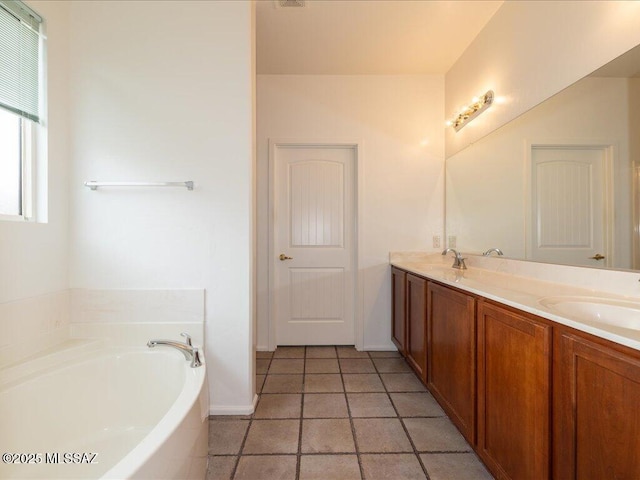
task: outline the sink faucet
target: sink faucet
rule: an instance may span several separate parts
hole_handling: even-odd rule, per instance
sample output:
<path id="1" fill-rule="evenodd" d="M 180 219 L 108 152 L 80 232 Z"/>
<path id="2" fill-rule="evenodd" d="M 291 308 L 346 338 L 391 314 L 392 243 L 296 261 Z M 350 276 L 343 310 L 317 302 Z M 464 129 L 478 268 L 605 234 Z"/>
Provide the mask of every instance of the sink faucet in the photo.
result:
<path id="1" fill-rule="evenodd" d="M 186 338 L 186 343 L 168 340 L 150 340 L 147 344 L 148 348 L 153 348 L 156 346 L 168 346 L 177 349 L 182 352 L 186 360 L 191 362 L 191 368 L 195 368 L 202 365 L 199 348 L 193 347 L 190 335 L 184 332 L 180 335 Z"/>
<path id="2" fill-rule="evenodd" d="M 454 258 L 454 262 L 452 266 L 452 268 L 458 269 L 461 270 L 467 269 L 465 262 L 466 259 L 461 257 L 461 254 L 454 249 L 452 248 L 448 248 L 442 252 L 442 255 L 445 255 L 450 252 L 454 253 L 455 257 Z"/>
<path id="3" fill-rule="evenodd" d="M 503 256 L 504 255 L 502 251 L 498 248 L 491 248 L 483 253 L 483 256 L 490 256 L 491 253 L 494 252 L 499 256 Z"/>

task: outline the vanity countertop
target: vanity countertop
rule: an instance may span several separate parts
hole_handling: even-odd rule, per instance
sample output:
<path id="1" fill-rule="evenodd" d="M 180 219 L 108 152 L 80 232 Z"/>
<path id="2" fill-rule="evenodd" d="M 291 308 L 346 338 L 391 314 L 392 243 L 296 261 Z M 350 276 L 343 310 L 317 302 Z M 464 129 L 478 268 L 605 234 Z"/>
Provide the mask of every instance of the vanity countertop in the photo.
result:
<path id="1" fill-rule="evenodd" d="M 502 258 L 469 255 L 466 261 L 467 270 L 451 269 L 454 257 L 415 252 L 394 252 L 390 254 L 390 264 L 401 269 L 515 308 L 635 349 L 640 351 L 640 284 L 636 273 L 542 264 Z M 597 310 L 584 312 L 584 308 Z M 550 281 L 557 278 L 561 281 Z"/>

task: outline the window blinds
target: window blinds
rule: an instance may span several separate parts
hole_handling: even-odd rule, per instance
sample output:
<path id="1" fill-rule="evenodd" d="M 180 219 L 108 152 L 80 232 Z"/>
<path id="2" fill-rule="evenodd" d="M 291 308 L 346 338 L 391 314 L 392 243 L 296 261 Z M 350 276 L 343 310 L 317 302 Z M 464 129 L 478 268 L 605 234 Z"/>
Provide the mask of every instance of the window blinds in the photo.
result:
<path id="1" fill-rule="evenodd" d="M 0 0 L 0 108 L 4 108 L 36 122 L 40 121 L 39 112 L 39 57 L 40 27 L 43 19 L 21 2 Z"/>

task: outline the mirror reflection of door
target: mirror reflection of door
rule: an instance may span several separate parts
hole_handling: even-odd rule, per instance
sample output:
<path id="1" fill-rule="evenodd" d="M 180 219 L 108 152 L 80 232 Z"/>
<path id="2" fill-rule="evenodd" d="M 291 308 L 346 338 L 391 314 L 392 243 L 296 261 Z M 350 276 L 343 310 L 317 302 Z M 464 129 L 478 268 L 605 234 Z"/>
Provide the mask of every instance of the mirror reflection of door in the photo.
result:
<path id="1" fill-rule="evenodd" d="M 529 228 L 529 245 L 526 258 L 536 261 L 602 267 L 612 266 L 611 236 L 613 231 L 613 216 L 609 213 L 608 192 L 609 167 L 608 148 L 604 146 L 536 146 L 531 149 L 531 224 Z"/>

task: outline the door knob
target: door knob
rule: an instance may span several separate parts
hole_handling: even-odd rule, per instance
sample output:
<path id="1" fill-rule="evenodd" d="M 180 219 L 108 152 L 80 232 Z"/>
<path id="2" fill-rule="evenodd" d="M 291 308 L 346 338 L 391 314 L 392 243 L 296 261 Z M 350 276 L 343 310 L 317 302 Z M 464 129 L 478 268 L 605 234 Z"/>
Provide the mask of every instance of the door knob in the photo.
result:
<path id="1" fill-rule="evenodd" d="M 598 253 L 594 256 L 593 257 L 589 257 L 590 259 L 601 260 L 605 258 L 606 257 Z"/>
<path id="2" fill-rule="evenodd" d="M 293 257 L 291 257 L 287 256 L 283 253 L 279 255 L 280 262 L 281 261 L 283 261 L 293 259 Z"/>

